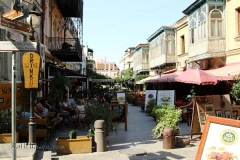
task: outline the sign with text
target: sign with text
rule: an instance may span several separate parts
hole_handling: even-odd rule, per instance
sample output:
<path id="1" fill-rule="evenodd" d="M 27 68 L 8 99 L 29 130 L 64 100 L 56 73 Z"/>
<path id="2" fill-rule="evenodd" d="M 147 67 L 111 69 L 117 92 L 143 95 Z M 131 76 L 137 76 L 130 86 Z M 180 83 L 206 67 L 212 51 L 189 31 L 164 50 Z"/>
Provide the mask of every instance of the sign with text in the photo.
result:
<path id="1" fill-rule="evenodd" d="M 0 83 L 0 110 L 2 109 L 11 108 L 11 103 L 12 97 L 11 99 L 12 88 L 12 84 L 10 83 Z M 16 105 L 20 105 L 24 103 L 25 98 L 23 97 L 25 97 L 24 93 L 25 95 L 24 84 L 22 83 L 17 83 L 16 86 Z"/>
<path id="2" fill-rule="evenodd" d="M 197 154 L 196 159 L 207 160 L 215 160 L 219 159 L 236 160 L 240 158 L 240 154 L 239 150 L 240 146 L 240 123 L 236 120 L 229 119 L 212 116 L 208 116 L 206 121 L 198 150 Z"/>
<path id="3" fill-rule="evenodd" d="M 175 102 L 174 104 L 175 100 L 175 91 L 173 90 L 158 90 L 157 101 L 157 105 L 159 105 L 163 103 L 166 103 L 173 104 L 174 106 Z"/>
<path id="4" fill-rule="evenodd" d="M 25 88 L 38 88 L 38 80 L 40 65 L 40 57 L 37 53 L 33 52 L 27 52 L 23 55 L 22 60 L 23 68 L 24 72 L 24 76 Z"/>
<path id="5" fill-rule="evenodd" d="M 12 20 L 16 19 L 23 16 L 24 14 L 21 12 L 16 10 L 12 10 L 8 12 L 7 12 L 2 15 L 2 17 Z"/>
<path id="6" fill-rule="evenodd" d="M 0 20 L 0 25 L 1 25 L 8 28 L 14 29 L 20 31 L 26 32 L 26 33 L 30 34 L 31 30 L 31 29 L 30 25 L 20 22 L 12 20 L 2 17 L 0 17 L 1 21 Z"/>
<path id="7" fill-rule="evenodd" d="M 37 51 L 37 42 L 20 42 L 4 41 L 0 41 L 0 52 L 9 52 L 16 51 L 14 52 L 27 51 Z"/>
<path id="8" fill-rule="evenodd" d="M 156 103 L 156 96 L 157 90 L 146 90 L 145 93 L 146 97 L 145 95 L 145 109 L 146 111 L 146 106 L 147 106 L 149 101 L 154 99 Z"/>
<path id="9" fill-rule="evenodd" d="M 125 129 L 127 132 L 127 111 L 128 105 L 124 104 L 110 104 L 110 112 L 111 122 L 110 122 L 112 126 L 112 123 L 125 123 Z M 117 117 L 113 118 L 113 113 L 114 111 L 116 115 L 117 113 Z"/>

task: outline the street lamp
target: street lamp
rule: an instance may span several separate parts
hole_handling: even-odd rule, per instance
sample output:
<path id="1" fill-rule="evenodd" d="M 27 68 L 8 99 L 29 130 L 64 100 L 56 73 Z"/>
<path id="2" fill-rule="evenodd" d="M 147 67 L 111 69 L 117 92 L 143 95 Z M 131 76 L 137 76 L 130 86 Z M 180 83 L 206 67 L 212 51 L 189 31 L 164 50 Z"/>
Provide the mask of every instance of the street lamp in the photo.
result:
<path id="1" fill-rule="evenodd" d="M 30 88 L 30 115 L 29 122 L 29 143 L 30 145 L 35 144 L 36 144 L 36 126 L 34 114 L 33 98 L 32 94 L 32 90 L 34 89 Z M 32 11 L 29 12 L 29 16 L 26 19 L 27 23 L 29 24 L 31 28 L 31 32 L 32 34 L 29 39 L 33 42 L 35 42 L 35 38 L 34 34 L 35 32 L 34 28 L 35 28 L 39 27 L 40 23 L 40 18 L 38 17 L 42 15 L 41 14 L 37 12 L 36 13 L 36 8 L 37 7 L 33 6 Z M 38 47 L 37 52 L 39 52 L 39 44 Z"/>
<path id="2" fill-rule="evenodd" d="M 35 42 L 35 38 L 34 34 L 35 32 L 34 28 L 35 28 L 39 27 L 40 23 L 40 18 L 38 17 L 42 15 L 41 14 L 37 12 L 36 13 L 36 8 L 37 7 L 33 6 L 32 11 L 29 12 L 29 16 L 26 18 L 27 24 L 29 24 L 31 28 L 31 31 L 32 35 L 30 36 L 30 40 L 33 42 Z"/>

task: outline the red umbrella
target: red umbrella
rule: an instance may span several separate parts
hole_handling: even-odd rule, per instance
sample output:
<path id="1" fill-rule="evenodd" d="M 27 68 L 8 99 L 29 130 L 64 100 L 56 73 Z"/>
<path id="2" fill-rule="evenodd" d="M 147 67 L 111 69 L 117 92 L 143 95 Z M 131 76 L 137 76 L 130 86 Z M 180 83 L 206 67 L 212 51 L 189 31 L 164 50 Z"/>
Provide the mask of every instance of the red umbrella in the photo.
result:
<path id="1" fill-rule="evenodd" d="M 200 84 L 204 85 L 209 84 L 214 84 L 214 86 L 217 82 L 217 81 L 216 77 L 211 74 L 204 71 L 200 69 L 190 69 L 186 71 L 181 74 L 174 79 L 178 82 L 189 83 L 196 84 L 200 85 Z"/>

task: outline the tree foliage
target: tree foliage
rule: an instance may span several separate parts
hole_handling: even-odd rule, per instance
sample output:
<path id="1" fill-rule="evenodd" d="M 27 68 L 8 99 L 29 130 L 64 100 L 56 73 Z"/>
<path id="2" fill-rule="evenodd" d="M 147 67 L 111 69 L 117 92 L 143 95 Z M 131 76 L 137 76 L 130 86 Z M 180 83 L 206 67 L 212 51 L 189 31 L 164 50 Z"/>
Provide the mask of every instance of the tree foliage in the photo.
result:
<path id="1" fill-rule="evenodd" d="M 149 75 L 136 75 L 135 80 L 136 81 L 134 82 L 139 81 L 145 78 L 149 77 Z"/>
<path id="2" fill-rule="evenodd" d="M 98 73 L 89 68 L 86 68 L 87 72 L 87 77 L 94 79 L 112 79 L 108 76 L 106 76 Z"/>

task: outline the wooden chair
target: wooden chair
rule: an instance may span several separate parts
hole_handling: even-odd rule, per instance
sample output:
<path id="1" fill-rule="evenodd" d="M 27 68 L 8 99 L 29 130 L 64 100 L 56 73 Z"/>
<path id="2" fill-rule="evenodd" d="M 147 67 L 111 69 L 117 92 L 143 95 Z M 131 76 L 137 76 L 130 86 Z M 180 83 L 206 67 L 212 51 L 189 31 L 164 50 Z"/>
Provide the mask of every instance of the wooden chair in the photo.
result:
<path id="1" fill-rule="evenodd" d="M 47 140 L 47 144 L 49 144 L 49 140 L 48 127 L 47 128 L 48 124 L 47 119 L 35 119 L 36 127 L 36 138 L 46 138 Z M 18 129 L 19 131 L 19 135 L 20 137 L 24 137 L 28 138 L 29 136 L 29 130 L 28 128 L 24 128 L 22 129 Z M 17 124 L 19 125 L 23 124 L 21 125 L 28 125 L 29 121 L 29 119 L 23 119 L 19 118 L 17 121 Z"/>

